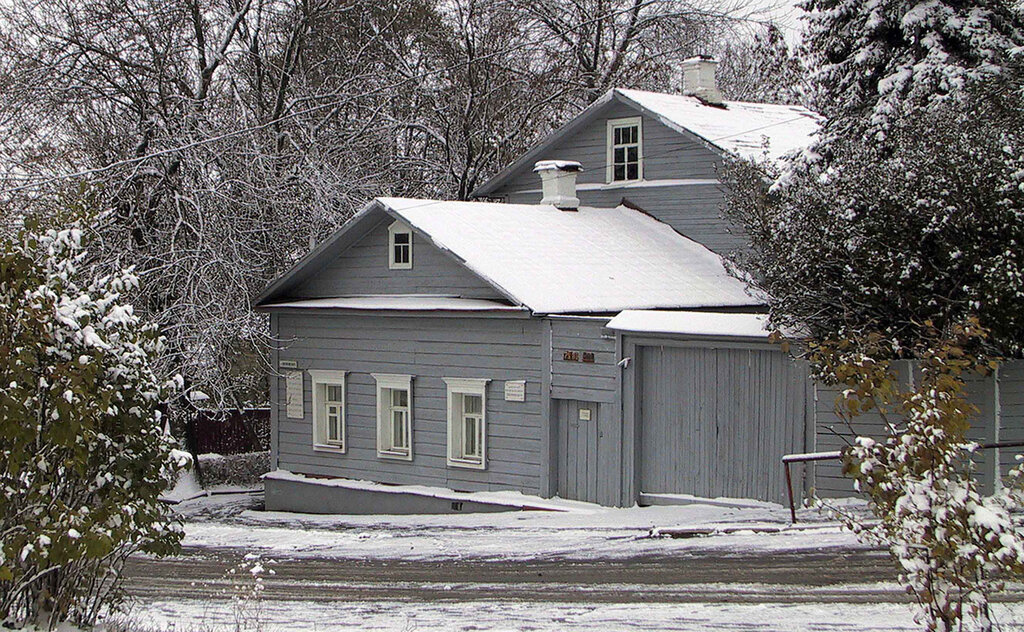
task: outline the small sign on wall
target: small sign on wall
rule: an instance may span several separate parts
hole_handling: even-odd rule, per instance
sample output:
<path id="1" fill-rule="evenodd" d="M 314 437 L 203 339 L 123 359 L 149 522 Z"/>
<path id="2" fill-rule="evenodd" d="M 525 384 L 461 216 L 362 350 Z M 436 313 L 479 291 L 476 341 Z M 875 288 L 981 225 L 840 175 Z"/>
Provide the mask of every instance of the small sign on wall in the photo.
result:
<path id="1" fill-rule="evenodd" d="M 297 369 L 297 361 L 293 360 L 279 360 L 279 369 Z"/>
<path id="2" fill-rule="evenodd" d="M 588 408 L 579 408 L 579 421 L 591 421 L 591 410 Z"/>
<path id="3" fill-rule="evenodd" d="M 505 401 L 525 401 L 525 380 L 520 380 L 518 381 L 505 381 L 504 386 L 504 397 Z"/>
<path id="4" fill-rule="evenodd" d="M 300 371 L 290 371 L 286 373 L 286 417 L 294 419 L 300 419 L 304 417 L 303 396 L 303 373 Z"/>

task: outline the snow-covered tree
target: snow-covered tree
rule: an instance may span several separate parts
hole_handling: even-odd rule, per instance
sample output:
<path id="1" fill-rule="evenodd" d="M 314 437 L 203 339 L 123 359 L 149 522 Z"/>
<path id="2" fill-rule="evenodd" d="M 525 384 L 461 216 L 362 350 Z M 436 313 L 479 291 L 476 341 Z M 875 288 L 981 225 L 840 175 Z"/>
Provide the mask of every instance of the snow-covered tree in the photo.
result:
<path id="1" fill-rule="evenodd" d="M 1000 77 L 1024 43 L 1019 6 L 1008 0 L 973 0 L 969 3 L 955 0 L 806 0 L 800 5 L 808 14 L 803 48 L 816 87 L 814 107 L 829 118 L 822 143 L 828 145 L 834 135 L 860 132 L 874 134 L 877 140 L 882 140 L 892 124 L 907 115 L 907 107 L 926 108 L 960 93 L 969 85 Z"/>
<path id="2" fill-rule="evenodd" d="M 993 628 L 988 605 L 991 594 L 1003 587 L 1004 580 L 1024 571 L 1024 538 L 1015 525 L 1011 515 L 1022 508 L 1021 468 L 1012 469 L 1005 484 L 991 496 L 982 496 L 971 464 L 977 445 L 965 437 L 976 410 L 967 400 L 964 376 L 989 373 L 996 363 L 977 353 L 986 334 L 973 320 L 945 334 L 929 327 L 916 350 L 918 377 L 912 387 L 904 387 L 888 357 L 888 342 L 878 333 L 840 342 L 811 343 L 809 357 L 827 382 L 841 387 L 836 410 L 850 424 L 863 413 L 875 414 L 891 427 L 885 439 L 859 437 L 844 453 L 844 473 L 854 479 L 855 489 L 867 494 L 879 522 L 866 524 L 850 513 L 844 516 L 847 526 L 866 540 L 886 547 L 899 564 L 900 578 L 919 605 L 918 619 L 930 630 L 945 632 L 961 629 L 965 622 L 974 622 L 982 631 Z"/>
<path id="3" fill-rule="evenodd" d="M 806 99 L 806 69 L 800 56 L 789 48 L 781 29 L 773 24 L 759 30 L 751 37 L 727 44 L 719 55 L 718 83 L 727 99 L 742 101 L 784 104 L 803 104 Z"/>
<path id="4" fill-rule="evenodd" d="M 117 597 L 121 565 L 136 550 L 165 555 L 176 550 L 181 534 L 178 524 L 158 498 L 188 459 L 165 433 L 159 408 L 168 392 L 181 384 L 162 382 L 151 367 L 163 344 L 154 327 L 143 323 L 125 298 L 139 283 L 131 270 L 97 278 L 86 273 L 82 228 L 74 221 L 69 228 L 36 232 L 27 229 L 0 244 L 0 616 L 0 621 L 49 625 L 66 620 L 87 625 Z"/>
<path id="5" fill-rule="evenodd" d="M 894 356 L 911 352 L 925 320 L 947 329 L 975 315 L 990 332 L 988 343 L 999 353 L 1014 355 L 1024 352 L 1024 148 L 1024 108 L 982 92 L 975 97 L 954 99 L 925 111 L 909 109 L 889 126 L 889 142 L 883 145 L 858 134 L 835 143 L 820 171 L 799 167 L 789 185 L 768 188 L 763 167 L 739 162 L 727 171 L 731 181 L 728 214 L 746 229 L 752 248 L 733 257 L 734 264 L 753 275 L 754 282 L 766 292 L 773 321 L 779 327 L 803 331 L 818 340 L 879 331 L 887 336 Z"/>
<path id="6" fill-rule="evenodd" d="M 987 601 L 997 573 L 1020 572 L 1022 541 L 1006 516 L 1013 498 L 982 499 L 968 470 L 973 447 L 964 437 L 974 411 L 965 400 L 968 370 L 987 370 L 986 357 L 1024 356 L 1024 94 L 1019 90 L 1024 22 L 1020 7 L 1004 0 L 978 2 L 811 0 L 803 4 L 810 12 L 806 51 L 817 105 L 827 117 L 815 144 L 783 166 L 735 162 L 726 169 L 730 192 L 726 212 L 750 235 L 751 249 L 733 256 L 732 264 L 766 295 L 773 324 L 801 335 L 819 380 L 842 386 L 838 409 L 850 417 L 872 408 L 888 421 L 886 437 L 851 437 L 844 464 L 880 520 L 878 528 L 849 523 L 867 537 L 886 545 L 900 566 L 906 586 L 920 603 L 920 620 L 932 630 L 947 632 L 971 617 L 987 628 Z M 918 387 L 902 390 L 888 365 L 895 358 L 913 359 L 921 366 Z"/>

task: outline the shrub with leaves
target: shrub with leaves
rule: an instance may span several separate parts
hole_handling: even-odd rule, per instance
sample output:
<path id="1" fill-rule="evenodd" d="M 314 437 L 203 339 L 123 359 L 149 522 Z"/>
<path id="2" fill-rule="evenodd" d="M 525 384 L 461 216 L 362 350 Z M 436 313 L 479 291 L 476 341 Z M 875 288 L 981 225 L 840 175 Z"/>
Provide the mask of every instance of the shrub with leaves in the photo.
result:
<path id="1" fill-rule="evenodd" d="M 1024 539 L 1011 520 L 1011 511 L 1021 507 L 1020 468 L 1011 472 L 1007 486 L 993 496 L 982 497 L 970 466 L 977 446 L 965 437 L 976 409 L 966 400 L 965 377 L 989 372 L 995 365 L 975 352 L 986 334 L 973 320 L 944 337 L 933 328 L 919 350 L 916 386 L 903 387 L 887 357 L 888 345 L 879 334 L 860 339 L 812 345 L 810 359 L 822 374 L 843 388 L 836 407 L 848 421 L 866 412 L 879 415 L 889 427 L 889 436 L 881 441 L 863 436 L 843 452 L 844 473 L 853 478 L 857 489 L 867 495 L 879 522 L 871 526 L 850 515 L 846 525 L 867 541 L 886 546 L 899 565 L 902 581 L 919 605 L 918 619 L 930 630 L 949 632 L 970 621 L 982 630 L 990 630 L 989 599 L 1005 579 L 1024 570 Z"/>
<path id="2" fill-rule="evenodd" d="M 130 554 L 140 550 L 160 555 L 176 551 L 182 531 L 158 497 L 188 459 L 164 432 L 158 405 L 177 380 L 162 384 L 150 366 L 163 344 L 155 329 L 141 322 L 121 296 L 137 287 L 137 280 L 130 270 L 100 278 L 89 278 L 80 227 L 41 231 L 29 227 L 0 245 L 0 537 L 0 621 L 51 626 L 63 620 L 85 625 L 94 622 L 101 609 L 116 601 L 120 566 Z"/>

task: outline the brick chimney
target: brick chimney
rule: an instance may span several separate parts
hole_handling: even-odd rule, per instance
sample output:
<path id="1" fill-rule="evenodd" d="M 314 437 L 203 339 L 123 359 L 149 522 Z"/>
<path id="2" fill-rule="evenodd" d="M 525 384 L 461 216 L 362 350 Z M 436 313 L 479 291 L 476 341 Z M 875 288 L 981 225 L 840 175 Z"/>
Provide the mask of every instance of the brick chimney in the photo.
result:
<path id="1" fill-rule="evenodd" d="M 577 211 L 581 202 L 576 195 L 576 181 L 578 172 L 582 170 L 582 164 L 576 161 L 558 160 L 544 160 L 536 163 L 533 171 L 541 176 L 543 197 L 540 204 L 551 204 L 564 211 Z"/>
<path id="2" fill-rule="evenodd" d="M 717 60 L 703 55 L 687 59 L 682 63 L 683 79 L 683 95 L 688 96 L 693 96 L 710 105 L 722 105 L 724 100 L 722 95 L 717 86 L 716 75 Z"/>

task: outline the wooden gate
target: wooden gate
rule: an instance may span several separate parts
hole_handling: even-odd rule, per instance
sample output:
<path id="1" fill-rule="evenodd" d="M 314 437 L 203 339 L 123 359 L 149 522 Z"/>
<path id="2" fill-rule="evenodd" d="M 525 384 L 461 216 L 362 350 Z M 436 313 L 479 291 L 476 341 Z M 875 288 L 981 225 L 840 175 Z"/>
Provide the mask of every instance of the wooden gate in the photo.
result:
<path id="1" fill-rule="evenodd" d="M 599 403 L 576 400 L 554 400 L 558 423 L 559 434 L 558 457 L 558 494 L 561 498 L 593 502 L 598 502 L 598 466 L 599 426 L 598 419 Z"/>
<path id="2" fill-rule="evenodd" d="M 640 494 L 686 494 L 704 497 L 736 497 L 785 502 L 785 489 L 780 458 L 785 454 L 804 450 L 807 408 L 807 369 L 777 350 L 651 346 L 640 351 Z"/>

